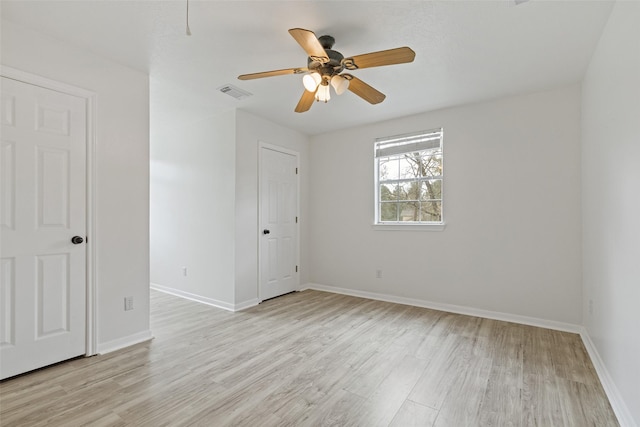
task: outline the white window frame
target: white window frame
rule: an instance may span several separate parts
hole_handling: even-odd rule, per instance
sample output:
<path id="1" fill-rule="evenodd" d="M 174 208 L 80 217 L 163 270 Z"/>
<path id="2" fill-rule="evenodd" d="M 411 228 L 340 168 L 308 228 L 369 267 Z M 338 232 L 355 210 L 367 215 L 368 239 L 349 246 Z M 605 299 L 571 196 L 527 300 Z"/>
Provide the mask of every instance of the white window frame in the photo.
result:
<path id="1" fill-rule="evenodd" d="M 377 138 L 374 143 L 374 218 L 372 228 L 376 230 L 429 231 L 441 231 L 445 229 L 444 214 L 444 159 L 443 128 L 438 128 L 429 130 L 381 138 Z M 442 221 L 438 222 L 389 221 L 380 221 L 380 192 L 379 169 L 380 163 L 379 159 L 385 157 L 384 153 L 379 152 L 379 145 L 398 142 L 406 144 L 404 149 L 400 148 L 397 154 L 405 152 L 415 152 L 424 149 L 425 143 L 413 143 L 410 141 L 423 136 L 432 141 L 438 140 L 443 159 L 443 174 L 438 178 L 442 180 L 441 197 L 441 203 Z M 394 150 L 392 148 L 385 151 Z"/>

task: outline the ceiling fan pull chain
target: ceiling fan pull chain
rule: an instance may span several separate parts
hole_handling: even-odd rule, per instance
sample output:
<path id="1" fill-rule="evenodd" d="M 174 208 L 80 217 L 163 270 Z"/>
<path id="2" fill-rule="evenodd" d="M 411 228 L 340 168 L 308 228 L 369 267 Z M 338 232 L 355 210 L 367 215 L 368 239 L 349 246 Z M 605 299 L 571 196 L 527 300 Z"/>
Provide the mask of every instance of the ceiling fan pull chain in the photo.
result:
<path id="1" fill-rule="evenodd" d="M 191 36 L 192 34 L 189 25 L 189 0 L 187 0 L 186 15 L 186 34 L 187 36 Z"/>

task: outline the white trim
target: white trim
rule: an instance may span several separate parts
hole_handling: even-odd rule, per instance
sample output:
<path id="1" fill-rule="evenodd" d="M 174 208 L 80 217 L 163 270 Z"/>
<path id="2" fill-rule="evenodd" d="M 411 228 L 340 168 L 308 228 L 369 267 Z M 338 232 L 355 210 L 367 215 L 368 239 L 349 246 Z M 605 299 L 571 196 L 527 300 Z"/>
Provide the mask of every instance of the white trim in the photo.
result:
<path id="1" fill-rule="evenodd" d="M 94 92 L 54 80 L 7 66 L 3 65 L 0 65 L 0 71 L 2 76 L 27 83 L 33 85 L 56 91 L 83 98 L 90 98 L 96 95 Z"/>
<path id="2" fill-rule="evenodd" d="M 257 187 L 258 199 L 258 216 L 256 228 L 256 232 L 260 235 L 262 212 L 262 193 L 261 189 L 262 167 L 262 148 L 294 156 L 296 160 L 296 168 L 298 172 L 296 175 L 296 215 L 298 219 L 296 226 L 296 264 L 298 267 L 296 274 L 295 290 L 299 289 L 300 285 L 300 228 L 301 219 L 300 216 L 300 201 L 301 197 L 300 190 L 300 179 L 301 175 L 300 164 L 300 152 L 258 140 L 258 169 L 257 173 L 258 179 Z M 260 239 L 258 239 L 257 251 L 258 265 L 258 274 L 257 287 L 258 303 L 264 300 L 261 294 L 261 273 L 262 275 L 261 246 Z"/>
<path id="3" fill-rule="evenodd" d="M 589 355 L 608 399 L 621 427 L 638 427 L 634 420 L 618 389 L 615 384 L 599 354 L 596 347 L 591 339 L 586 328 L 582 327 L 580 333 L 582 340 Z"/>
<path id="4" fill-rule="evenodd" d="M 96 222 L 97 209 L 96 200 L 97 195 L 96 160 L 97 125 L 96 127 L 97 95 L 94 94 L 87 99 L 87 198 L 87 220 L 87 299 L 86 314 L 87 318 L 86 333 L 86 356 L 97 355 L 97 327 L 98 323 L 97 312 L 98 303 L 97 292 L 97 246 L 98 236 Z"/>
<path id="5" fill-rule="evenodd" d="M 97 354 L 101 355 L 115 351 L 137 344 L 151 340 L 154 338 L 150 330 L 146 330 L 124 337 L 120 338 L 107 342 L 98 344 L 97 350 Z"/>
<path id="6" fill-rule="evenodd" d="M 213 299 L 166 286 L 160 285 L 155 283 L 151 283 L 150 286 L 151 289 L 159 291 L 179 297 L 204 304 L 229 311 L 235 311 L 235 305 L 226 302 Z"/>
<path id="7" fill-rule="evenodd" d="M 234 307 L 233 311 L 239 311 L 252 307 L 259 305 L 260 301 L 260 300 L 256 298 L 238 304 L 234 304 Z"/>
<path id="8" fill-rule="evenodd" d="M 307 283 L 301 290 L 310 289 L 376 300 L 413 306 L 426 308 L 453 313 L 509 322 L 580 334 L 583 328 L 579 325 L 525 316 L 480 309 L 471 307 L 435 302 L 412 298 L 401 297 L 385 294 L 329 286 L 313 283 Z"/>
<path id="9" fill-rule="evenodd" d="M 406 224 L 398 223 L 389 224 L 383 223 L 379 223 L 377 224 L 372 224 L 372 229 L 380 231 L 427 231 L 431 232 L 436 231 L 443 231 L 446 227 L 445 223 L 440 223 L 432 224 L 426 223 L 420 224 L 410 223 Z"/>
<path id="10" fill-rule="evenodd" d="M 299 152 L 277 145 L 264 142 L 259 140 L 258 142 L 259 148 L 264 148 L 283 153 L 295 156 L 295 157 L 299 157 Z"/>
<path id="11" fill-rule="evenodd" d="M 95 203 L 96 195 L 95 163 L 96 131 L 96 115 L 97 97 L 96 93 L 88 90 L 3 65 L 0 65 L 0 74 L 4 77 L 32 85 L 78 97 L 85 99 L 86 127 L 86 229 L 87 236 L 86 249 L 86 317 L 85 355 L 89 356 L 97 354 L 97 311 L 96 244 L 97 239 L 95 218 L 97 212 Z"/>
<path id="12" fill-rule="evenodd" d="M 154 283 L 150 283 L 150 288 L 154 290 L 169 294 L 175 296 L 211 306 L 233 312 L 240 311 L 257 305 L 261 302 L 257 298 L 239 303 L 240 304 L 231 304 L 221 301 L 205 297 L 162 285 Z"/>

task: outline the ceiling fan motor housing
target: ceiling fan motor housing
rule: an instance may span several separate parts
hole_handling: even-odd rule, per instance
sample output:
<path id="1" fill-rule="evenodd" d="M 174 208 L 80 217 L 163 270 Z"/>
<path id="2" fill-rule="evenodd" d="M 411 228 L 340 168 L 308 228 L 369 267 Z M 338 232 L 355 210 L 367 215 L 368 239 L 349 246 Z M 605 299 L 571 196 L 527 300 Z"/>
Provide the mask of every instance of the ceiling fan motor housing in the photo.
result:
<path id="1" fill-rule="evenodd" d="M 308 70 L 317 72 L 324 76 L 332 77 L 334 75 L 338 74 L 344 70 L 342 63 L 344 56 L 339 52 L 331 49 L 335 43 L 335 38 L 329 35 L 318 36 L 319 43 L 325 51 L 329 61 L 324 63 L 315 59 L 314 57 L 308 57 Z"/>
<path id="2" fill-rule="evenodd" d="M 326 54 L 329 59 L 329 61 L 325 63 L 314 61 L 310 56 L 308 59 L 308 69 L 311 71 L 316 71 L 323 75 L 327 75 L 332 76 L 338 74 L 344 70 L 344 66 L 342 65 L 342 61 L 344 57 L 340 52 L 330 49 L 325 49 Z"/>

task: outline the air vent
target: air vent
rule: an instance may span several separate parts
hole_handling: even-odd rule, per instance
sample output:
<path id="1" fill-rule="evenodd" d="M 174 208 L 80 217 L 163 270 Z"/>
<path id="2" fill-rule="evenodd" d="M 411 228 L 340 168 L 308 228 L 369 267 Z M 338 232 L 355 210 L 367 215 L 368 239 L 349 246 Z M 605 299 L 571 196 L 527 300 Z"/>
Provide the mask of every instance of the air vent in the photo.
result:
<path id="1" fill-rule="evenodd" d="M 230 84 L 223 86 L 217 89 L 223 93 L 233 97 L 239 100 L 252 96 L 252 94 L 237 87 Z"/>

